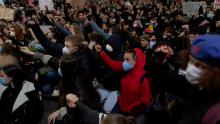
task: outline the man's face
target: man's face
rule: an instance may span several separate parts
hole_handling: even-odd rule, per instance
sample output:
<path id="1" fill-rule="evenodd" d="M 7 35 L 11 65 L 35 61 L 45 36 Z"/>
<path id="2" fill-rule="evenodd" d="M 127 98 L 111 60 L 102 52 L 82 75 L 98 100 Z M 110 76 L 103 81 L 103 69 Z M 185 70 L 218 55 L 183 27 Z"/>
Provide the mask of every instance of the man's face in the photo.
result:
<path id="1" fill-rule="evenodd" d="M 82 13 L 80 13 L 79 16 L 79 20 L 85 20 L 85 15 Z"/>
<path id="2" fill-rule="evenodd" d="M 108 28 L 106 24 L 103 24 L 102 27 L 103 30 L 107 30 Z"/>
<path id="3" fill-rule="evenodd" d="M 150 37 L 150 41 L 156 41 L 156 39 L 155 35 L 154 35 Z"/>

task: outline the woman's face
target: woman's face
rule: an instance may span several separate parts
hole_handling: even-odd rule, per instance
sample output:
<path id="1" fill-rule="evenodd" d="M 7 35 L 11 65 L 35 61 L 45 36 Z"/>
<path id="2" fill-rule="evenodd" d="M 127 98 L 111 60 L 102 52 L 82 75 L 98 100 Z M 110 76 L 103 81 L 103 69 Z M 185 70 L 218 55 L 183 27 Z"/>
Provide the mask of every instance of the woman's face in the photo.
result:
<path id="1" fill-rule="evenodd" d="M 8 76 L 2 69 L 0 72 L 0 78 L 5 80 L 6 85 L 10 83 L 13 79 L 13 78 Z"/>
<path id="2" fill-rule="evenodd" d="M 124 60 L 128 62 L 129 63 L 134 65 L 135 63 L 135 56 L 134 58 L 133 54 L 129 53 L 125 53 L 124 58 Z"/>

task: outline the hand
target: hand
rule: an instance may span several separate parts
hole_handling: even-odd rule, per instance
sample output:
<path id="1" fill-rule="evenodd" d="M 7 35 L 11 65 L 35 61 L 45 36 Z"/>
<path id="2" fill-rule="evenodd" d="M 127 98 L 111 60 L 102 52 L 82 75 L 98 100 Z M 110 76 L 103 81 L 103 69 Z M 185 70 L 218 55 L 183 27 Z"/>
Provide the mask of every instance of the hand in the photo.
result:
<path id="1" fill-rule="evenodd" d="M 52 38 L 51 41 L 52 43 L 56 43 L 58 41 L 54 38 Z"/>
<path id="2" fill-rule="evenodd" d="M 60 111 L 58 110 L 54 112 L 49 115 L 48 120 L 48 124 L 54 124 L 56 119 L 57 119 L 60 113 Z"/>
<path id="3" fill-rule="evenodd" d="M 53 14 L 49 14 L 47 15 L 49 18 L 53 18 Z"/>
<path id="4" fill-rule="evenodd" d="M 69 26 L 68 30 L 69 28 L 69 31 L 73 34 L 71 35 L 76 35 L 75 30 L 73 26 Z"/>
<path id="5" fill-rule="evenodd" d="M 89 49 L 92 50 L 93 50 L 93 49 L 96 44 L 96 42 L 94 41 L 90 41 L 90 42 L 88 46 Z"/>
<path id="6" fill-rule="evenodd" d="M 68 28 L 70 28 L 70 24 L 68 23 L 63 26 L 67 29 Z"/>
<path id="7" fill-rule="evenodd" d="M 90 23 L 90 22 L 87 18 L 85 21 L 85 25 L 89 25 Z"/>
<path id="8" fill-rule="evenodd" d="M 102 51 L 102 47 L 99 45 L 95 45 L 95 48 L 96 52 L 100 53 Z"/>
<path id="9" fill-rule="evenodd" d="M 179 36 L 180 37 L 184 37 L 185 35 L 184 31 L 183 33 L 182 31 Z"/>
<path id="10" fill-rule="evenodd" d="M 78 105 L 75 104 L 79 101 L 79 99 L 76 95 L 72 94 L 67 94 L 66 97 L 67 104 L 69 108 L 74 108 Z"/>
<path id="11" fill-rule="evenodd" d="M 32 51 L 27 47 L 20 47 L 21 52 L 25 53 L 25 54 L 34 56 L 35 54 L 36 53 Z"/>

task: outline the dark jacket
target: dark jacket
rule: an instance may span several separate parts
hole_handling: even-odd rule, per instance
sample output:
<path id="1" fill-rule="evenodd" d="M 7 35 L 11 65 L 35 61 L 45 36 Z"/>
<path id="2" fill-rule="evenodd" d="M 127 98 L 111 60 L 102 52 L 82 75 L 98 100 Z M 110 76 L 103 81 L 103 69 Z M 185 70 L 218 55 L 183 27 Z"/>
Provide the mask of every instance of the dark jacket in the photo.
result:
<path id="1" fill-rule="evenodd" d="M 189 99 L 185 101 L 181 104 L 182 108 L 182 110 L 180 109 L 179 119 L 178 124 L 201 124 L 201 122 L 204 118 L 204 116 L 212 106 L 217 105 L 215 104 L 220 103 L 220 97 L 219 92 L 213 92 L 201 90 L 197 90 L 199 91 L 195 91 Z M 220 110 L 215 110 L 215 111 L 212 116 L 216 116 L 215 113 L 218 113 Z M 215 121 L 219 123 L 220 123 L 219 117 L 218 115 L 218 120 Z M 208 123 L 211 124 L 211 122 Z"/>
<path id="2" fill-rule="evenodd" d="M 83 104 L 79 102 L 77 103 L 77 107 L 73 109 L 71 109 L 64 107 L 60 109 L 60 118 L 62 118 L 62 124 L 68 124 L 72 123 L 83 124 L 99 124 L 100 119 L 99 115 L 101 115 L 100 113 L 91 109 Z"/>
<path id="3" fill-rule="evenodd" d="M 58 57 L 62 56 L 62 49 L 64 46 L 63 44 L 55 43 L 50 42 L 44 34 L 40 28 L 40 26 L 38 25 L 32 25 L 28 27 L 32 28 L 33 31 L 37 38 L 39 42 L 46 50 L 49 54 L 53 56 Z"/>
<path id="4" fill-rule="evenodd" d="M 113 30 L 112 35 L 107 34 L 104 30 L 99 27 L 96 23 L 92 22 L 91 25 L 92 29 L 101 35 L 104 39 L 108 41 L 107 43 L 112 46 L 113 50 L 112 54 L 111 52 L 110 54 L 111 58 L 115 60 L 119 60 L 118 61 L 122 60 L 123 56 L 123 38 L 118 30 L 120 29 L 115 28 L 116 31 L 114 31 Z"/>
<path id="5" fill-rule="evenodd" d="M 73 54 L 73 56 L 76 56 L 79 60 L 81 64 L 81 65 L 85 70 L 89 72 L 89 74 L 94 75 L 94 72 L 96 72 L 96 60 L 97 60 L 95 55 L 87 48 L 84 48 L 79 51 Z M 50 55 L 40 54 L 42 53 L 36 53 L 35 58 L 40 60 L 46 65 L 56 69 L 59 67 L 59 59 Z"/>
<path id="6" fill-rule="evenodd" d="M 9 90 L 10 86 L 6 87 L 2 85 L 0 85 L 0 111 L 1 109 L 0 116 L 0 123 L 3 124 L 36 124 L 40 121 L 43 111 L 43 107 L 39 98 L 38 93 L 35 89 L 34 84 L 25 81 L 20 91 L 16 92 L 16 94 L 12 94 L 14 93 L 13 88 L 11 91 Z M 6 117 L 4 112 L 3 114 L 1 110 L 8 111 L 4 109 L 7 107 L 7 103 L 5 107 L 5 100 L 10 99 L 12 95 L 16 96 L 14 100 L 14 101 L 10 102 L 12 108 L 8 108 L 10 112 L 9 111 Z"/>

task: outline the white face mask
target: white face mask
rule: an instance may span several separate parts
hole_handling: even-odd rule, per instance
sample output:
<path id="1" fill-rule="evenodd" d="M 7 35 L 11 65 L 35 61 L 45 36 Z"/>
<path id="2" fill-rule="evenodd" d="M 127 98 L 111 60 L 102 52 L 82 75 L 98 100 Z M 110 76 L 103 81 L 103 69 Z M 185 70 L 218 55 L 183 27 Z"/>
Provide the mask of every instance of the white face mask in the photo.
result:
<path id="1" fill-rule="evenodd" d="M 70 54 L 70 50 L 66 47 L 65 46 L 62 50 L 63 54 Z"/>
<path id="2" fill-rule="evenodd" d="M 12 37 L 15 37 L 16 35 L 16 33 L 12 31 L 11 31 L 9 35 Z"/>
<path id="3" fill-rule="evenodd" d="M 60 66 L 58 69 L 58 73 L 62 78 L 63 76 Z"/>
<path id="4" fill-rule="evenodd" d="M 186 70 L 186 78 L 189 82 L 190 83 L 194 85 L 199 84 L 199 80 L 201 77 L 203 73 L 201 69 L 190 63 L 189 62 Z"/>
<path id="5" fill-rule="evenodd" d="M 109 52 L 113 52 L 113 50 L 112 45 L 111 47 L 108 43 L 106 46 L 106 50 Z"/>
<path id="6" fill-rule="evenodd" d="M 152 50 L 155 45 L 157 43 L 154 41 L 150 41 L 150 47 Z"/>

